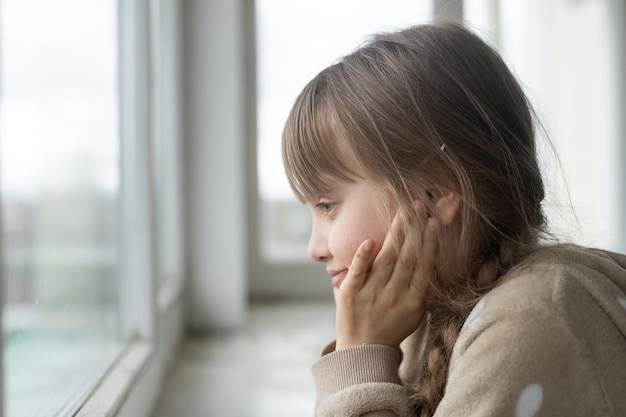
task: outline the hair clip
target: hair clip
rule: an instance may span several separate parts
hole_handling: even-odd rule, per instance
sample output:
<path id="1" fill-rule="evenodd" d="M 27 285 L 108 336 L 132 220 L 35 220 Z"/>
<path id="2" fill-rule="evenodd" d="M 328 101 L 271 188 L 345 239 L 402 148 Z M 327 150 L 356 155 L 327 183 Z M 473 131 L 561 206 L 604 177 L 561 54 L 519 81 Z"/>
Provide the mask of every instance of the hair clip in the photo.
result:
<path id="1" fill-rule="evenodd" d="M 445 143 L 444 143 L 440 146 L 440 150 L 443 151 L 444 151 L 446 147 Z"/>

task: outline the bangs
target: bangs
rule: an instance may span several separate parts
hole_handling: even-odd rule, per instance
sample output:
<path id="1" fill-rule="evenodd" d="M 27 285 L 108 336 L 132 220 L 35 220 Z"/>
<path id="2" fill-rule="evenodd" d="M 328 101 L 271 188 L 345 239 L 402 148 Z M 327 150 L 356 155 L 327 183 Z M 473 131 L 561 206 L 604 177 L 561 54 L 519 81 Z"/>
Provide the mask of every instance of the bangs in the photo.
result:
<path id="1" fill-rule="evenodd" d="M 298 199 L 303 202 L 316 199 L 325 194 L 339 181 L 351 182 L 360 177 L 356 170 L 358 164 L 355 157 L 346 145 L 346 136 L 337 116 L 336 103 L 341 102 L 334 97 L 330 98 L 331 93 L 326 82 L 326 70 L 311 81 L 304 89 L 297 99 L 286 122 L 282 139 L 282 148 L 284 168 L 291 187 Z"/>

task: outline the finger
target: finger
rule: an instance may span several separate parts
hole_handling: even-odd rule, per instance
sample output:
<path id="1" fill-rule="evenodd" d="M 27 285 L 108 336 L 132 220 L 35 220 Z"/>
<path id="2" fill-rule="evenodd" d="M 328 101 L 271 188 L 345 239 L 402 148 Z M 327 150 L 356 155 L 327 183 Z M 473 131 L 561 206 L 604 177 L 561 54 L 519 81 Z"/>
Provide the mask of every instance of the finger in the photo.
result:
<path id="1" fill-rule="evenodd" d="M 388 231 L 384 240 L 381 248 L 373 263 L 372 268 L 371 282 L 384 286 L 389 282 L 396 264 L 399 254 L 405 238 L 405 223 L 406 213 L 400 210 L 396 214 Z"/>
<path id="2" fill-rule="evenodd" d="M 371 240 L 366 240 L 358 247 L 350 266 L 346 278 L 340 287 L 342 291 L 346 291 L 355 292 L 360 290 L 365 282 L 367 275 L 369 265 L 373 254 L 374 242 Z"/>
<path id="3" fill-rule="evenodd" d="M 402 288 L 406 288 L 412 279 L 413 273 L 416 267 L 418 252 L 420 246 L 415 231 L 407 231 L 405 239 L 401 247 L 395 263 L 392 275 L 388 283 Z"/>
<path id="4" fill-rule="evenodd" d="M 418 259 L 418 254 L 421 249 L 422 243 L 422 234 L 425 229 L 426 211 L 424 206 L 416 204 L 415 209 L 404 225 L 404 239 L 395 263 L 392 275 L 388 283 L 402 289 L 406 289 L 411 283 Z"/>
<path id="5" fill-rule="evenodd" d="M 426 290 L 431 277 L 436 273 L 436 261 L 438 246 L 438 238 L 440 226 L 439 220 L 435 217 L 429 217 L 426 222 L 426 226 L 423 234 L 417 267 L 414 269 L 411 280 L 411 288 L 415 289 L 422 292 Z"/>

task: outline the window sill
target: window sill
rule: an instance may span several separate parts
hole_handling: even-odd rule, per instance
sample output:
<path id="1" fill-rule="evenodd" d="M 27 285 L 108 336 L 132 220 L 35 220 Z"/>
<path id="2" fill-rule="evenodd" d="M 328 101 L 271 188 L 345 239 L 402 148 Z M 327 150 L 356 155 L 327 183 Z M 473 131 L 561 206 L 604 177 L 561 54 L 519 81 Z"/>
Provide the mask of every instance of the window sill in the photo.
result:
<path id="1" fill-rule="evenodd" d="M 152 348 L 149 343 L 142 341 L 134 341 L 130 345 L 114 365 L 111 370 L 77 413 L 74 417 L 109 417 L 116 414 L 136 383 L 139 376 L 146 367 L 149 362 L 152 355 Z"/>
<path id="2" fill-rule="evenodd" d="M 146 417 L 150 415 L 159 396 L 170 365 L 175 358 L 183 336 L 184 306 L 182 298 L 185 283 L 181 280 L 169 280 L 160 288 L 157 302 L 154 339 L 143 339 L 137 338 L 131 342 L 94 391 L 74 417 Z"/>

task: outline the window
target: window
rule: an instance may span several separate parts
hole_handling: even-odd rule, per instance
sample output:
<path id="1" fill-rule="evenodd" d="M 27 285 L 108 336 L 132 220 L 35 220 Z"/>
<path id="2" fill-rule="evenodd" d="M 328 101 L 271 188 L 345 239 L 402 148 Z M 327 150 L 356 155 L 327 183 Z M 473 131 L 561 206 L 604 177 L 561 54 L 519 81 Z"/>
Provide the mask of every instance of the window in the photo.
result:
<path id="1" fill-rule="evenodd" d="M 297 95 L 307 82 L 328 65 L 355 48 L 374 32 L 393 29 L 430 20 L 432 13 L 431 0 L 396 0 L 383 2 L 355 0 L 338 2 L 330 0 L 293 2 L 277 0 L 256 0 L 257 27 L 258 103 L 258 184 L 262 208 L 261 250 L 265 259 L 272 261 L 287 261 L 297 259 L 306 259 L 306 247 L 309 231 L 309 215 L 305 207 L 295 200 L 285 178 L 280 157 L 280 141 L 283 124 Z"/>
<path id="2" fill-rule="evenodd" d="M 91 416 L 95 414 L 149 416 L 168 363 L 173 358 L 184 331 L 182 198 L 180 104 L 180 50 L 182 6 L 174 0 L 100 0 L 92 3 L 81 0 L 0 0 L 0 200 L 2 212 L 2 282 L 8 290 L 2 307 L 3 345 L 2 406 L 5 417 Z"/>
<path id="3" fill-rule="evenodd" d="M 308 260 L 306 248 L 310 230 L 310 215 L 307 208 L 295 199 L 285 178 L 281 157 L 280 142 L 283 125 L 293 102 L 304 85 L 320 71 L 337 59 L 353 50 L 373 32 L 393 29 L 430 20 L 433 14 L 431 0 L 391 0 L 387 2 L 355 0 L 337 2 L 332 0 L 308 1 L 256 0 L 257 109 L 258 225 L 258 240 L 252 252 L 258 255 L 252 266 L 251 292 L 255 295 L 306 296 L 330 296 L 330 286 L 322 277 L 321 268 Z"/>
<path id="4" fill-rule="evenodd" d="M 87 2 L 80 0 L 39 1 L 35 0 L 2 0 L 0 18 L 1 47 L 0 80 L 0 178 L 3 250 L 2 257 L 6 296 L 3 312 L 4 404 L 6 417 L 69 415 L 89 393 L 129 338 L 128 318 L 123 315 L 121 294 L 127 285 L 120 280 L 120 188 L 120 140 L 118 83 L 117 0 Z"/>

